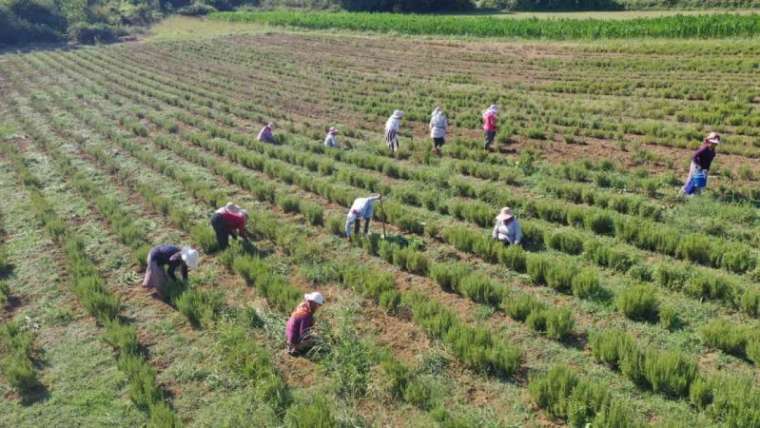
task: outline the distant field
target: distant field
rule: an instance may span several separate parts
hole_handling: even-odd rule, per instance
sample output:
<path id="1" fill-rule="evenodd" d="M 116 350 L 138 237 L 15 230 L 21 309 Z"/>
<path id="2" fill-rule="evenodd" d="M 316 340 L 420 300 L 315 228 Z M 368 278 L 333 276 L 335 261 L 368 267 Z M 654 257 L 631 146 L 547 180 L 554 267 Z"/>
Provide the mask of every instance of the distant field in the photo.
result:
<path id="1" fill-rule="evenodd" d="M 760 427 L 760 44 L 754 39 L 707 40 L 507 41 L 299 31 L 247 23 L 176 19 L 158 25 L 146 42 L 0 55 L 0 397 L 0 425 L 11 427 L 349 427 L 470 428 L 589 426 L 596 428 Z M 203 255 L 189 282 L 172 283 L 165 303 L 141 288 L 147 248 L 165 242 L 194 245 Z M 317 315 L 321 346 L 308 358 L 291 358 L 284 350 L 283 326 L 304 293 L 319 289 L 328 299 Z M 210 213 L 231 199 L 250 212 L 251 243 L 220 252 L 209 224 Z M 678 196 L 694 149 L 710 130 L 723 134 L 705 194 L 689 200 Z M 354 197 L 382 192 L 369 237 L 348 241 L 341 234 Z M 490 238 L 495 214 L 505 205 L 514 208 L 525 234 L 521 246 L 503 246 Z M 436 105 L 444 107 L 452 126 L 441 156 L 431 153 L 429 114 Z M 494 151 L 482 150 L 481 111 L 494 102 L 502 106 Z M 404 109 L 400 152 L 392 155 L 383 143 L 383 124 L 394 109 Z M 274 121 L 277 144 L 262 144 L 254 138 L 263 124 Z M 330 126 L 338 126 L 340 149 L 324 147 L 323 140 Z"/>
<path id="2" fill-rule="evenodd" d="M 735 10 L 717 9 L 707 9 L 705 10 L 654 10 L 632 11 L 604 11 L 582 12 L 528 12 L 498 13 L 487 15 L 476 15 L 479 16 L 491 16 L 497 18 L 506 18 L 523 19 L 527 18 L 550 19 L 590 19 L 621 20 L 639 18 L 650 18 L 674 16 L 681 15 L 688 16 L 692 16 L 716 14 L 729 14 L 746 15 L 759 13 L 759 9 L 739 9 Z M 460 15 L 465 17 L 471 15 Z"/>
<path id="3" fill-rule="evenodd" d="M 269 12 L 245 11 L 241 12 L 220 12 L 211 14 L 210 19 L 235 23 L 246 22 L 313 29 L 329 29 L 422 35 L 568 40 L 616 39 L 635 38 L 713 38 L 752 37 L 760 35 L 760 15 L 722 14 L 663 16 L 652 18 L 609 19 L 571 18 L 543 19 L 505 19 L 489 16 L 405 15 L 385 13 L 347 13 L 275 11 Z"/>

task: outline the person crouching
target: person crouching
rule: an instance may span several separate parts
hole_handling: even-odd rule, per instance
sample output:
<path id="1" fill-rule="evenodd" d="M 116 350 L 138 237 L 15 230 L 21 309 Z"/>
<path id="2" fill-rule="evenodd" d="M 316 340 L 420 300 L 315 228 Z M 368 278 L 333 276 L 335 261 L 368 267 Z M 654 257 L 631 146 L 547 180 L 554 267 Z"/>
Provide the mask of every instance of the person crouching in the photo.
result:
<path id="1" fill-rule="evenodd" d="M 299 355 L 304 353 L 311 349 L 315 343 L 315 337 L 311 331 L 314 325 L 314 315 L 317 311 L 324 303 L 324 298 L 320 292 L 313 292 L 304 295 L 304 301 L 300 303 L 292 313 L 286 325 L 286 330 L 287 352 L 291 355 Z"/>

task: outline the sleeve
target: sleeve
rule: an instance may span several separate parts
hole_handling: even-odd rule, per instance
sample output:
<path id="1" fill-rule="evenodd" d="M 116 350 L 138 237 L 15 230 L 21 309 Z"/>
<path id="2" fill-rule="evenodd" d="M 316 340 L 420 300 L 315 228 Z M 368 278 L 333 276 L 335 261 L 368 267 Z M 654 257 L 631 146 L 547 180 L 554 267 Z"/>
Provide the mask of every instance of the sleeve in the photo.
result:
<path id="1" fill-rule="evenodd" d="M 298 327 L 299 338 L 302 339 L 309 334 L 310 329 L 313 325 L 313 318 L 310 314 L 309 316 L 304 318 L 300 320 L 300 323 Z"/>
<path id="2" fill-rule="evenodd" d="M 493 228 L 492 233 L 492 237 L 493 239 L 497 239 L 498 235 L 498 222 L 496 222 Z"/>
<path id="3" fill-rule="evenodd" d="M 168 270 L 167 272 L 169 277 L 173 280 L 177 280 L 177 278 L 175 274 L 175 270 L 176 270 L 178 264 L 173 261 L 170 261 Z"/>
<path id="4" fill-rule="evenodd" d="M 515 244 L 519 244 L 521 242 L 523 235 L 521 225 L 515 219 L 515 223 L 514 242 Z"/>
<path id="5" fill-rule="evenodd" d="M 698 165 L 700 168 L 704 168 L 704 161 L 703 156 L 705 152 L 706 149 L 703 147 L 696 151 L 692 159 L 693 159 L 694 163 Z"/>

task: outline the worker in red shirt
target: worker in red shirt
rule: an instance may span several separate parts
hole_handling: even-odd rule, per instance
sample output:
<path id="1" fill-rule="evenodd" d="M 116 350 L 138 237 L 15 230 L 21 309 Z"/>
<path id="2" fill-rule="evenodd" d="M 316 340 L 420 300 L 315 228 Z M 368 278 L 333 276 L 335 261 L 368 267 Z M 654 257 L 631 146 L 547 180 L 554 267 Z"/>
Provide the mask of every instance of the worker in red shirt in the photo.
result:
<path id="1" fill-rule="evenodd" d="M 227 248 L 229 244 L 229 239 L 230 235 L 247 239 L 246 224 L 248 217 L 247 212 L 235 204 L 230 202 L 223 207 L 218 209 L 211 218 L 211 225 L 216 233 L 219 249 L 223 250 Z"/>

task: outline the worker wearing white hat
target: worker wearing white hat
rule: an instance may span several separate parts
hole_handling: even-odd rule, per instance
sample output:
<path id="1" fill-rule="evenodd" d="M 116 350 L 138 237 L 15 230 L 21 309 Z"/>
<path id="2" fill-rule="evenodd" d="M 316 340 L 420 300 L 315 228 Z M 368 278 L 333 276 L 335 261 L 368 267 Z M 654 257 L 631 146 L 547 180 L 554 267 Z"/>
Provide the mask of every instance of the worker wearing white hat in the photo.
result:
<path id="1" fill-rule="evenodd" d="M 147 259 L 147 266 L 143 286 L 150 289 L 155 289 L 160 297 L 164 297 L 165 293 L 165 288 L 170 280 L 177 280 L 175 273 L 177 267 L 181 269 L 182 280 L 188 280 L 188 270 L 197 268 L 199 261 L 199 254 L 195 249 L 188 247 L 181 248 L 173 245 L 163 244 L 155 247 L 150 250 Z M 164 266 L 168 266 L 168 271 L 164 270 Z"/>
<path id="2" fill-rule="evenodd" d="M 514 216 L 514 215 L 510 207 L 504 207 L 496 217 L 495 220 L 495 225 L 492 234 L 492 238 L 497 240 L 507 245 L 519 245 L 522 239 L 522 232 L 520 224 Z"/>
<path id="3" fill-rule="evenodd" d="M 375 202 L 383 197 L 378 194 L 374 194 L 367 197 L 361 198 L 357 198 L 352 205 L 347 215 L 345 230 L 346 237 L 350 238 L 352 235 L 352 225 L 353 227 L 353 233 L 358 234 L 360 230 L 361 221 L 364 220 L 364 234 L 367 235 L 369 228 L 369 224 L 373 216 Z"/>
<path id="4" fill-rule="evenodd" d="M 325 300 L 323 296 L 320 292 L 312 292 L 304 295 L 304 301 L 300 303 L 290 316 L 286 326 L 286 337 L 288 353 L 292 355 L 297 355 L 307 351 L 315 344 L 315 338 L 311 330 L 314 324 L 314 315 L 320 307 L 324 304 Z"/>
<path id="5" fill-rule="evenodd" d="M 246 225 L 248 218 L 248 214 L 246 210 L 242 209 L 236 204 L 229 202 L 224 206 L 215 211 L 210 221 L 211 225 L 216 233 L 217 242 L 219 249 L 223 250 L 227 248 L 229 244 L 229 238 L 230 236 L 248 239 L 246 229 Z"/>
<path id="6" fill-rule="evenodd" d="M 392 153 L 397 153 L 399 146 L 399 140 L 398 138 L 400 130 L 401 120 L 404 116 L 404 112 L 400 110 L 395 110 L 391 116 L 390 116 L 385 125 L 385 141 L 389 148 Z"/>
<path id="7" fill-rule="evenodd" d="M 716 132 L 710 132 L 704 140 L 702 146 L 693 154 L 688 176 L 682 190 L 682 194 L 687 195 L 699 194 L 707 186 L 707 177 L 713 161 L 716 155 L 716 148 L 721 142 L 721 136 Z"/>

